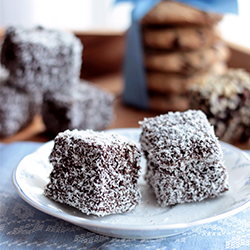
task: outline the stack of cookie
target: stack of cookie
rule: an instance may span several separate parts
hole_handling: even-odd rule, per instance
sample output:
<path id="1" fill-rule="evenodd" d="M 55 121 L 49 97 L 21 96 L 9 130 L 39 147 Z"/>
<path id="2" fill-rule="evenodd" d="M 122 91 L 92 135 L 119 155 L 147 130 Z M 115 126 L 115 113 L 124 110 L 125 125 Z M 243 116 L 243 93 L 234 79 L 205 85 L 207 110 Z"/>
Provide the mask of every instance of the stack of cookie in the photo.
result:
<path id="1" fill-rule="evenodd" d="M 222 19 L 221 15 L 201 11 L 177 2 L 165 0 L 161 2 L 148 12 L 141 21 L 142 29 L 142 36 L 144 45 L 145 63 L 149 94 L 150 108 L 164 112 L 171 110 L 176 111 L 183 111 L 188 109 L 187 87 L 191 83 L 211 73 L 224 73 L 229 55 L 229 50 L 220 38 L 220 33 L 217 26 L 218 22 Z"/>

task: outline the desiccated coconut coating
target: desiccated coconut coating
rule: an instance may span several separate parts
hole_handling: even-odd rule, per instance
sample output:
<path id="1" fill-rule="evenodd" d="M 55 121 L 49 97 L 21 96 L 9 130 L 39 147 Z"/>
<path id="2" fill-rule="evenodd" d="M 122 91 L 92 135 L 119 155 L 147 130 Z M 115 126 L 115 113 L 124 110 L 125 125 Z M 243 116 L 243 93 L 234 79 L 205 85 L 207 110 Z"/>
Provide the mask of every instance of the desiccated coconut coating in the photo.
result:
<path id="1" fill-rule="evenodd" d="M 113 134 L 112 135 L 101 132 L 94 132 L 91 130 L 82 131 L 76 130 L 70 131 L 69 130 L 58 134 L 54 141 L 54 147 L 49 157 L 49 161 L 53 165 L 53 169 L 50 175 L 50 181 L 47 185 L 44 192 L 45 196 L 53 200 L 61 203 L 65 203 L 78 209 L 87 214 L 91 214 L 99 216 L 103 216 L 111 214 L 121 213 L 132 210 L 139 202 L 141 198 L 140 190 L 137 182 L 139 177 L 138 173 L 140 168 L 140 152 L 135 143 L 122 136 Z"/>
<path id="2" fill-rule="evenodd" d="M 16 133 L 31 122 L 37 112 L 38 107 L 34 98 L 31 94 L 21 90 L 15 88 L 6 80 L 0 80 L 0 90 L 1 88 L 0 95 L 0 136 L 1 138 L 10 136 Z"/>
<path id="3" fill-rule="evenodd" d="M 201 109 L 207 116 L 211 124 L 214 125 L 216 135 L 222 140 L 232 143 L 235 142 L 244 142 L 250 138 L 250 74 L 242 69 L 232 69 L 222 75 L 210 75 L 190 85 L 189 91 L 189 95 L 190 108 L 195 109 Z"/>
<path id="4" fill-rule="evenodd" d="M 3 67 L 2 66 L 0 63 L 0 82 L 1 82 L 5 80 L 9 77 L 9 72 Z"/>
<path id="5" fill-rule="evenodd" d="M 140 122 L 142 130 L 140 138 L 141 147 L 147 160 L 147 171 L 144 178 L 153 189 L 159 205 L 164 206 L 187 202 L 198 201 L 208 198 L 217 196 L 228 190 L 227 173 L 226 169 L 223 163 L 221 147 L 212 127 L 209 123 L 205 115 L 202 111 L 189 110 L 185 112 L 172 112 L 152 118 L 145 118 L 144 121 Z"/>
<path id="6" fill-rule="evenodd" d="M 48 131 L 54 134 L 57 134 L 68 129 L 83 129 L 102 130 L 109 126 L 113 120 L 114 116 L 114 109 L 113 105 L 114 99 L 114 95 L 108 92 L 94 86 L 87 82 L 81 81 L 75 88 L 70 91 L 66 92 L 61 92 L 49 93 L 45 95 L 42 110 L 42 114 L 43 120 L 47 130 Z"/>
<path id="7" fill-rule="evenodd" d="M 32 91 L 54 91 L 72 87 L 76 84 L 80 74 L 82 47 L 80 40 L 70 33 L 49 29 L 45 29 L 41 27 L 28 28 L 18 27 L 8 27 L 6 31 L 2 47 L 1 62 L 10 72 L 10 79 L 17 87 Z"/>

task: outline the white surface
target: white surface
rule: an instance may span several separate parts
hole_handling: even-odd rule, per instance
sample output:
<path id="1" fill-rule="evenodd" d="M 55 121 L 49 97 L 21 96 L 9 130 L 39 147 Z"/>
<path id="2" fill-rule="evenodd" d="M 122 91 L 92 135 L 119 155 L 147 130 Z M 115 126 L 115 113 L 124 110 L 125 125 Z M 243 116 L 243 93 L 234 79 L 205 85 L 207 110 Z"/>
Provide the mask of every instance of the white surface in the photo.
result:
<path id="1" fill-rule="evenodd" d="M 248 0 L 238 0 L 239 14 L 237 15 L 230 14 L 226 14 L 223 19 L 219 24 L 219 27 L 221 31 L 221 34 L 224 40 L 234 43 L 238 44 L 245 47 L 250 48 L 250 36 L 249 32 L 247 32 L 249 28 L 248 28 L 250 21 L 250 17 L 249 13 L 250 9 L 250 1 Z"/>
<path id="2" fill-rule="evenodd" d="M 31 205 L 42 211 L 51 215 L 87 229 L 91 231 L 106 235 L 125 238 L 131 238 L 142 239 L 164 237 L 181 233 L 193 227 L 216 221 L 228 217 L 241 211 L 250 206 L 250 158 L 242 151 L 228 144 L 221 142 L 225 163 L 229 173 L 229 179 L 230 191 L 218 198 L 208 199 L 202 202 L 185 204 L 164 208 L 158 207 L 151 189 L 148 187 L 143 179 L 143 173 L 145 170 L 145 160 L 142 161 L 142 170 L 139 182 L 142 190 L 142 202 L 136 209 L 131 212 L 99 218 L 95 216 L 88 216 L 83 214 L 79 211 L 66 205 L 63 205 L 50 200 L 43 195 L 43 189 L 49 180 L 48 178 L 52 168 L 48 161 L 48 157 L 53 146 L 53 142 L 48 142 L 34 153 L 25 157 L 16 168 L 13 173 L 13 182 L 20 196 Z M 114 132 L 124 135 L 137 142 L 140 134 L 140 129 L 120 129 L 105 131 L 108 133 Z"/>
<path id="3" fill-rule="evenodd" d="M 131 11 L 134 5 L 130 2 L 123 2 L 114 6 L 114 0 L 47 0 L 0 0 L 0 26 L 17 25 L 31 26 L 36 25 L 41 25 L 50 28 L 73 30 L 96 30 L 94 29 L 115 30 L 122 31 L 127 30 L 131 23 Z M 250 37 L 249 32 L 247 32 L 250 19 L 249 11 L 250 5 L 250 0 L 238 0 L 239 10 L 239 15 L 226 14 L 220 25 L 222 36 L 225 40 L 250 48 Z"/>
<path id="4" fill-rule="evenodd" d="M 0 0 L 0 26 L 19 25 L 28 26 L 41 25 L 48 28 L 53 28 L 65 30 L 102 30 L 100 29 L 109 30 L 119 30 L 117 31 L 126 30 L 130 25 L 130 15 L 133 5 L 131 2 L 124 2 L 114 6 L 114 0 L 34 0 Z"/>

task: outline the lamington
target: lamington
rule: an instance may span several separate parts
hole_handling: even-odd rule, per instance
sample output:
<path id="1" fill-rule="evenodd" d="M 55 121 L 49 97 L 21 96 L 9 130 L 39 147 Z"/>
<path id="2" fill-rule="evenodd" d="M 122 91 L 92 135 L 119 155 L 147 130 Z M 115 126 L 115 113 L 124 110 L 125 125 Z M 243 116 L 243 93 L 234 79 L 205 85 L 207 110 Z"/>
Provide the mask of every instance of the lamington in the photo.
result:
<path id="1" fill-rule="evenodd" d="M 113 94 L 95 86 L 89 82 L 81 80 L 75 88 L 70 91 L 64 91 L 45 94 L 42 109 L 42 115 L 43 121 L 46 127 L 47 131 L 55 135 L 68 129 L 72 130 L 75 129 L 83 129 L 102 130 L 108 127 L 113 122 L 114 116 L 114 107 L 113 103 L 115 98 Z"/>
<path id="2" fill-rule="evenodd" d="M 191 109 L 199 109 L 204 112 L 215 129 L 215 133 L 219 139 L 231 143 L 246 142 L 250 137 L 250 74 L 242 69 L 229 68 L 226 73 L 218 75 L 209 75 L 201 79 L 190 84 L 188 93 L 189 101 L 189 105 Z"/>
<path id="3" fill-rule="evenodd" d="M 3 67 L 2 66 L 0 63 L 0 82 L 2 82 L 6 80 L 9 76 L 9 74 L 8 70 L 7 70 Z"/>
<path id="4" fill-rule="evenodd" d="M 31 28 L 27 28 L 16 26 L 7 27 L 2 47 L 1 58 L 1 62 L 10 73 L 10 79 L 19 88 L 34 92 L 42 93 L 48 91 L 57 91 L 63 88 L 70 88 L 76 84 L 79 77 L 82 57 L 82 45 L 79 39 L 75 37 L 73 33 L 50 29 L 46 29 L 40 26 Z"/>
<path id="5" fill-rule="evenodd" d="M 145 177 L 146 182 L 151 186 L 155 194 L 158 204 L 163 207 L 182 203 L 202 201 L 207 198 L 217 197 L 229 189 L 227 170 L 223 162 L 223 156 L 220 144 L 206 116 L 202 111 L 190 110 L 183 112 L 170 112 L 166 114 L 150 118 L 145 118 L 140 123 L 142 131 L 140 137 L 141 148 L 146 158 L 147 166 Z"/>
<path id="6" fill-rule="evenodd" d="M 1 87 L 0 96 L 0 138 L 8 137 L 16 133 L 30 123 L 33 119 L 37 113 L 39 108 L 37 104 L 37 100 L 34 100 L 34 97 L 30 93 L 20 89 L 13 87 L 8 78 L 4 79 L 0 79 L 0 89 Z"/>
<path id="7" fill-rule="evenodd" d="M 53 168 L 49 176 L 50 180 L 44 191 L 45 196 L 57 202 L 67 204 L 79 210 L 88 215 L 104 216 L 119 213 L 123 213 L 131 210 L 139 204 L 141 198 L 141 194 L 138 183 L 141 153 L 136 144 L 136 143 L 120 135 L 101 132 L 95 132 L 91 130 L 67 130 L 55 136 L 54 146 L 48 160 L 52 164 Z"/>

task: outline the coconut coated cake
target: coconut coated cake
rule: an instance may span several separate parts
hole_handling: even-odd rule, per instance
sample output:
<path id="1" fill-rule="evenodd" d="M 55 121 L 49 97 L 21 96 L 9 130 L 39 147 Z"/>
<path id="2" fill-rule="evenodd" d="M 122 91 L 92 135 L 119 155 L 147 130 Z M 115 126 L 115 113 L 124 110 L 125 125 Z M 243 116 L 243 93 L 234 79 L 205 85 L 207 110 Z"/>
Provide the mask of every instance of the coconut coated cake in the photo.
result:
<path id="1" fill-rule="evenodd" d="M 231 143 L 242 142 L 248 141 L 250 137 L 250 74 L 242 69 L 229 68 L 228 71 L 221 75 L 211 75 L 204 78 L 199 81 L 194 81 L 194 83 L 190 85 L 188 94 L 190 106 L 191 109 L 200 109 L 205 113 L 210 122 L 214 127 L 216 136 L 221 140 Z"/>
<path id="2" fill-rule="evenodd" d="M 58 91 L 64 88 L 72 88 L 77 82 L 80 74 L 80 70 L 82 61 L 81 57 L 83 48 L 80 40 L 71 33 L 52 29 L 46 29 L 40 26 L 31 28 L 29 28 L 10 26 L 6 30 L 1 53 L 1 62 L 5 68 L 9 70 L 11 82 L 14 82 L 16 87 L 24 89 L 27 91 L 42 93 L 40 92 L 53 91 Z"/>
<path id="3" fill-rule="evenodd" d="M 228 190 L 227 171 L 222 158 L 222 151 L 218 140 L 214 133 L 213 127 L 209 123 L 205 115 L 202 111 L 189 110 L 185 112 L 172 112 L 152 118 L 145 118 L 141 123 L 142 132 L 140 138 L 141 147 L 147 161 L 147 170 L 145 176 L 145 180 L 153 189 L 159 205 L 164 206 L 196 201 L 201 201 L 205 199 L 218 196 Z"/>
<path id="4" fill-rule="evenodd" d="M 107 134 L 103 132 L 94 132 L 91 130 L 72 130 L 74 131 L 67 130 L 57 135 L 54 141 L 54 147 L 49 157 L 49 161 L 53 165 L 53 169 L 50 175 L 50 181 L 47 185 L 44 192 L 45 196 L 55 201 L 67 204 L 78 209 L 88 215 L 93 215 L 102 216 L 130 211 L 138 205 L 141 198 L 141 194 L 138 183 L 140 164 L 140 152 L 135 143 L 122 136 L 113 134 Z"/>
<path id="5" fill-rule="evenodd" d="M 72 130 L 75 129 L 82 130 L 87 129 L 98 130 L 102 130 L 110 126 L 114 118 L 114 102 L 115 96 L 111 93 L 99 88 L 88 82 L 84 81 L 80 81 L 71 91 L 62 92 L 47 93 L 44 97 L 42 112 L 43 121 L 46 127 L 47 131 L 55 135 L 68 129 Z"/>

